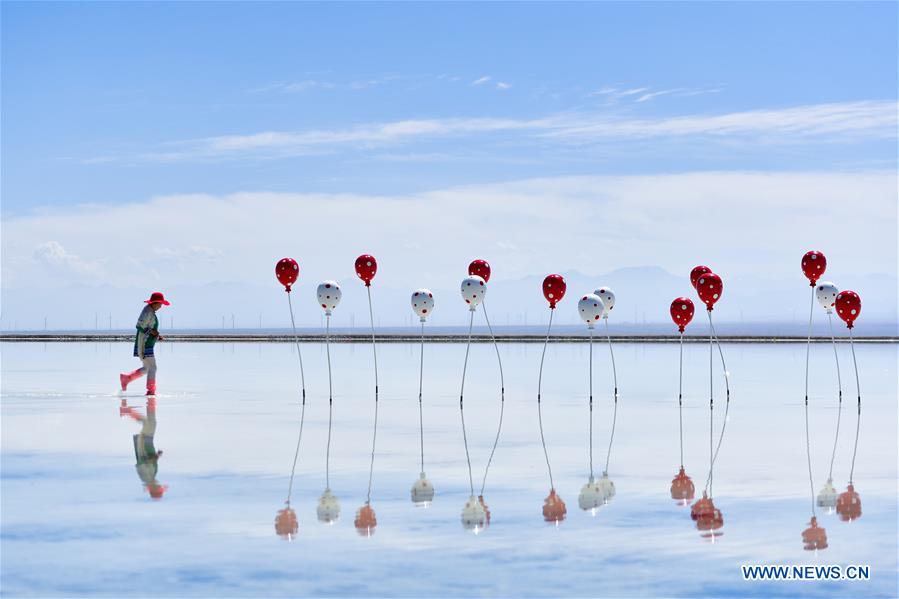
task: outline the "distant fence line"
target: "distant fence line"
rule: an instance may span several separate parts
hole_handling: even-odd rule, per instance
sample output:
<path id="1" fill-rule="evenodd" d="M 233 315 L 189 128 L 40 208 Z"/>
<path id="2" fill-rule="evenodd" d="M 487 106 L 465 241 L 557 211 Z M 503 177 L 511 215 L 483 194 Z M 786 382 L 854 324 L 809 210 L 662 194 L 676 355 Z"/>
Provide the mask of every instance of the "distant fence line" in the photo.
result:
<path id="1" fill-rule="evenodd" d="M 175 333 L 165 335 L 165 342 L 216 343 L 289 343 L 294 341 L 294 336 L 287 334 L 180 334 Z M 101 333 L 71 334 L 36 333 L 32 334 L 0 333 L 1 342 L 133 342 L 133 335 L 118 333 L 105 334 Z M 807 337 L 795 335 L 782 336 L 718 335 L 720 341 L 730 343 L 806 343 Z M 681 337 L 675 335 L 614 335 L 610 336 L 614 343 L 678 343 Z M 536 334 L 496 334 L 496 341 L 503 343 L 539 343 L 544 341 L 545 336 Z M 375 340 L 380 343 L 418 343 L 421 339 L 421 335 L 401 334 L 375 334 Z M 425 334 L 424 341 L 428 343 L 458 343 L 467 341 L 467 334 Z M 338 343 L 371 343 L 371 334 L 331 334 L 331 341 Z M 856 343 L 870 343 L 893 344 L 899 343 L 899 336 L 862 336 L 853 338 Z M 562 335 L 550 335 L 550 342 L 563 343 L 586 343 L 590 338 L 586 335 Z M 325 340 L 324 334 L 305 334 L 298 334 L 299 341 L 306 343 L 319 343 Z M 708 343 L 708 335 L 684 335 L 684 343 Z M 492 336 L 484 334 L 472 335 L 472 341 L 477 343 L 492 342 Z M 813 336 L 811 342 L 828 344 L 831 340 L 830 336 Z M 835 338 L 838 343 L 848 343 L 848 337 L 843 336 Z"/>

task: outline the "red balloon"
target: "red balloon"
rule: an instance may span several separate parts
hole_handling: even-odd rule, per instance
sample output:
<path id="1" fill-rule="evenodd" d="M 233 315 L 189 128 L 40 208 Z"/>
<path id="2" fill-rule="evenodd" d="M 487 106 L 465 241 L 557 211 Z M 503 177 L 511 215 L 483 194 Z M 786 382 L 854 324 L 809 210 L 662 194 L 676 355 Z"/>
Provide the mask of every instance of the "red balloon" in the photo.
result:
<path id="1" fill-rule="evenodd" d="M 689 298 L 683 297 L 679 297 L 672 301 L 670 308 L 670 314 L 673 321 L 678 327 L 679 332 L 683 333 L 686 327 L 691 321 L 694 315 L 694 303 Z"/>
<path id="2" fill-rule="evenodd" d="M 835 305 L 838 315 L 847 325 L 849 329 L 853 328 L 855 319 L 859 316 L 861 309 L 861 303 L 860 296 L 854 291 L 849 290 L 842 291 L 836 296 Z"/>
<path id="3" fill-rule="evenodd" d="M 285 286 L 285 291 L 289 293 L 291 290 L 291 285 L 297 281 L 299 273 L 299 267 L 297 262 L 291 258 L 283 258 L 276 263 L 275 272 L 277 278 L 280 283 Z"/>
<path id="4" fill-rule="evenodd" d="M 468 274 L 479 276 L 484 279 L 485 282 L 489 282 L 491 272 L 491 268 L 488 262 L 482 259 L 475 259 L 470 264 L 468 268 Z"/>
<path id="5" fill-rule="evenodd" d="M 801 267 L 805 275 L 810 281 L 810 286 L 815 286 L 818 280 L 825 273 L 827 262 L 825 256 L 820 251 L 809 251 L 804 255 L 801 263 Z"/>
<path id="6" fill-rule="evenodd" d="M 714 305 L 720 298 L 723 292 L 723 284 L 721 278 L 715 273 L 710 272 L 701 275 L 697 281 L 697 289 L 700 299 L 706 304 L 708 311 L 712 311 Z"/>
<path id="7" fill-rule="evenodd" d="M 550 274 L 544 280 L 542 286 L 543 294 L 549 303 L 551 310 L 555 308 L 557 303 L 564 297 L 567 286 L 563 277 L 557 274 Z"/>
<path id="8" fill-rule="evenodd" d="M 707 266 L 700 265 L 695 267 L 691 270 L 690 277 L 691 283 L 695 290 L 697 287 L 697 282 L 700 276 L 707 273 L 711 273 L 713 271 Z"/>
<path id="9" fill-rule="evenodd" d="M 375 276 L 377 269 L 377 261 L 372 255 L 364 254 L 358 257 L 355 262 L 355 270 L 357 275 L 365 284 L 368 287 Z"/>

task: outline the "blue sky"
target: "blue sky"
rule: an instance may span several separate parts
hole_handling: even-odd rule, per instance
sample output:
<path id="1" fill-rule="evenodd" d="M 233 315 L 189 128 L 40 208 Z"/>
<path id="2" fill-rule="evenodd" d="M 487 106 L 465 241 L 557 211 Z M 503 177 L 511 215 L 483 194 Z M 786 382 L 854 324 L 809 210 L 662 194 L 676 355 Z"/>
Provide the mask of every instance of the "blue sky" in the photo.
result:
<path id="1" fill-rule="evenodd" d="M 39 206 L 94 202 L 139 201 L 156 194 L 264 189 L 275 191 L 405 191 L 543 175 L 649 172 L 694 169 L 821 167 L 891 164 L 893 139 L 858 140 L 847 147 L 796 142 L 772 150 L 742 147 L 724 156 L 690 140 L 613 140 L 615 144 L 559 144 L 522 138 L 514 133 L 431 136 L 369 148 L 365 141 L 317 150 L 311 155 L 261 161 L 253 151 L 228 159 L 174 159 L 160 163 L 140 156 L 177 151 L 172 142 L 274 131 L 334 130 L 413 119 L 538 119 L 571 112 L 595 113 L 622 119 L 664 118 L 896 98 L 896 7 L 894 3 L 854 4 L 499 4 L 483 5 L 361 4 L 334 6 L 318 4 L 6 4 L 3 13 L 4 211 L 17 214 Z"/>
<path id="2" fill-rule="evenodd" d="M 524 276 L 534 269 L 610 272 L 614 267 L 653 264 L 677 272 L 697 261 L 724 263 L 733 274 L 791 273 L 806 245 L 842 255 L 854 269 L 895 275 L 897 38 L 896 3 L 493 3 L 489 4 L 117 3 L 4 3 L 2 28 L 4 288 L 80 283 L 145 286 L 147 277 L 161 285 L 181 280 L 259 282 L 270 276 L 257 265 L 288 254 L 316 262 L 310 273 L 327 279 L 351 275 L 352 258 L 367 250 L 397 261 L 413 247 L 428 247 L 448 263 L 482 255 L 501 265 L 497 278 Z M 679 255 L 654 225 L 690 230 L 699 219 L 721 235 L 711 247 L 687 238 Z M 521 245 L 544 235 L 532 222 L 561 211 L 550 219 L 569 236 L 551 249 Z M 582 243 L 612 231 L 620 242 L 602 249 L 602 264 L 579 258 Z M 766 238 L 771 255 L 750 260 L 731 229 L 737 221 L 746 240 Z M 344 255 L 321 251 L 335 237 L 311 231 L 337 219 L 337 237 L 352 239 Z M 154 231 L 139 249 L 119 230 L 138 220 Z M 455 280 L 456 272 L 438 259 L 420 267 L 423 276 Z M 474 216 L 433 223 L 462 206 L 475 210 Z M 268 238 L 250 247 L 232 239 L 243 235 Z M 150 275 L 121 276 L 130 263 Z M 675 203 L 691 210 L 666 212 Z"/>

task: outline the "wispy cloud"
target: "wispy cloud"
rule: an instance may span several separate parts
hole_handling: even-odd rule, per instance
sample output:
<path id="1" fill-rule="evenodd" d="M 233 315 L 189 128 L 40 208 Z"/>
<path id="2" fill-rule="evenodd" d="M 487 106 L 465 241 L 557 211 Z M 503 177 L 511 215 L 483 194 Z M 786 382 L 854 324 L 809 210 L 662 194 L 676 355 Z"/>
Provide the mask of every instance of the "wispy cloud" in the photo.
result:
<path id="1" fill-rule="evenodd" d="M 707 139 L 725 139 L 729 142 L 801 143 L 813 138 L 817 140 L 876 139 L 893 138 L 896 134 L 896 103 L 891 101 L 860 101 L 725 113 L 649 118 L 636 118 L 608 112 L 564 113 L 535 119 L 482 118 L 415 119 L 357 125 L 349 128 L 300 131 L 268 131 L 247 134 L 217 136 L 169 143 L 154 151 L 142 154 L 141 159 L 152 161 L 214 160 L 242 157 L 272 158 L 334 152 L 346 147 L 366 147 L 408 144 L 418 140 L 487 135 L 524 136 L 545 143 L 581 143 L 613 139 L 638 140 L 657 138 L 696 137 Z"/>
<path id="2" fill-rule="evenodd" d="M 485 84 L 489 82 L 492 78 L 489 76 L 483 76 L 473 81 L 471 84 L 476 86 Z"/>
<path id="3" fill-rule="evenodd" d="M 511 84 L 506 82 L 501 81 L 496 83 L 496 88 L 500 90 L 506 90 L 512 87 Z"/>
<path id="4" fill-rule="evenodd" d="M 386 84 L 392 81 L 403 78 L 398 75 L 382 75 L 382 76 L 344 81 L 334 81 L 318 79 L 305 79 L 294 81 L 287 81 L 277 82 L 248 90 L 251 93 L 301 93 L 320 90 L 363 90 Z"/>
<path id="5" fill-rule="evenodd" d="M 682 87 L 667 89 L 655 90 L 651 87 L 638 87 L 626 88 L 611 86 L 605 86 L 597 90 L 586 95 L 589 97 L 605 97 L 611 104 L 623 100 L 632 100 L 637 103 L 642 103 L 658 97 L 664 96 L 687 97 L 720 92 L 721 88 L 686 88 Z"/>

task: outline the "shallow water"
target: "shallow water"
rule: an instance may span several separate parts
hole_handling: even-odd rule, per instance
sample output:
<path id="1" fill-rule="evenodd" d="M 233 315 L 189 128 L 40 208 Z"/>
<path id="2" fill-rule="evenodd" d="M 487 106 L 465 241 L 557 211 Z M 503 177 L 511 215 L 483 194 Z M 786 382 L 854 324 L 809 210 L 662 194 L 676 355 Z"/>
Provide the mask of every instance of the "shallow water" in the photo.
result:
<path id="1" fill-rule="evenodd" d="M 354 512 L 364 503 L 368 483 L 374 401 L 371 346 L 360 344 L 333 345 L 334 416 L 330 479 L 343 511 L 333 526 L 317 522 L 315 508 L 323 488 L 327 421 L 327 375 L 324 345 L 302 345 L 307 385 L 306 419 L 291 501 L 299 522 L 299 533 L 288 542 L 275 534 L 274 516 L 284 506 L 299 425 L 299 376 L 296 353 L 289 344 L 160 344 L 155 446 L 165 452 L 158 462 L 158 481 L 169 487 L 162 500 L 151 500 L 136 472 L 132 437 L 142 424 L 119 412 L 122 400 L 143 418 L 147 407 L 138 382 L 123 399 L 117 393 L 117 372 L 134 368 L 130 344 L 3 344 L 2 349 L 2 591 L 3 595 L 210 596 L 311 595 L 445 596 L 728 595 L 896 596 L 897 590 L 897 398 L 896 345 L 858 345 L 857 352 L 864 401 L 854 481 L 863 503 L 863 516 L 850 524 L 818 511 L 830 548 L 804 552 L 800 536 L 811 514 L 803 413 L 804 344 L 725 345 L 732 395 L 728 424 L 714 475 L 714 498 L 724 517 L 723 535 L 709 542 L 668 492 L 679 465 L 676 345 L 615 344 L 620 396 L 616 433 L 608 470 L 618 494 L 594 514 L 578 509 L 577 493 L 588 476 L 587 344 L 552 344 L 547 351 L 543 385 L 543 421 L 556 490 L 567 503 L 567 518 L 558 525 L 544 523 L 541 508 L 550 486 L 537 424 L 536 388 L 540 345 L 502 345 L 506 398 L 504 427 L 484 492 L 492 523 L 477 535 L 463 529 L 459 517 L 470 490 L 458 408 L 464 345 L 426 344 L 424 370 L 424 468 L 438 491 L 430 508 L 413 507 L 408 490 L 419 475 L 418 345 L 379 345 L 380 409 L 371 503 L 378 517 L 373 536 L 362 538 L 353 527 Z M 479 486 L 496 432 L 500 383 L 493 346 L 473 345 L 465 395 L 465 414 L 475 487 Z M 708 346 L 684 347 L 684 461 L 700 493 L 709 467 Z M 838 410 L 832 348 L 824 343 L 812 347 L 810 427 L 815 492 L 826 480 Z M 744 582 L 741 564 L 870 564 L 870 581 Z M 598 477 L 606 460 L 612 412 L 612 383 L 607 345 L 596 342 L 594 361 L 594 460 Z M 848 477 L 856 424 L 855 385 L 848 345 L 839 347 L 845 396 L 833 483 L 843 491 Z M 723 378 L 715 355 L 716 441 L 724 409 Z"/>

